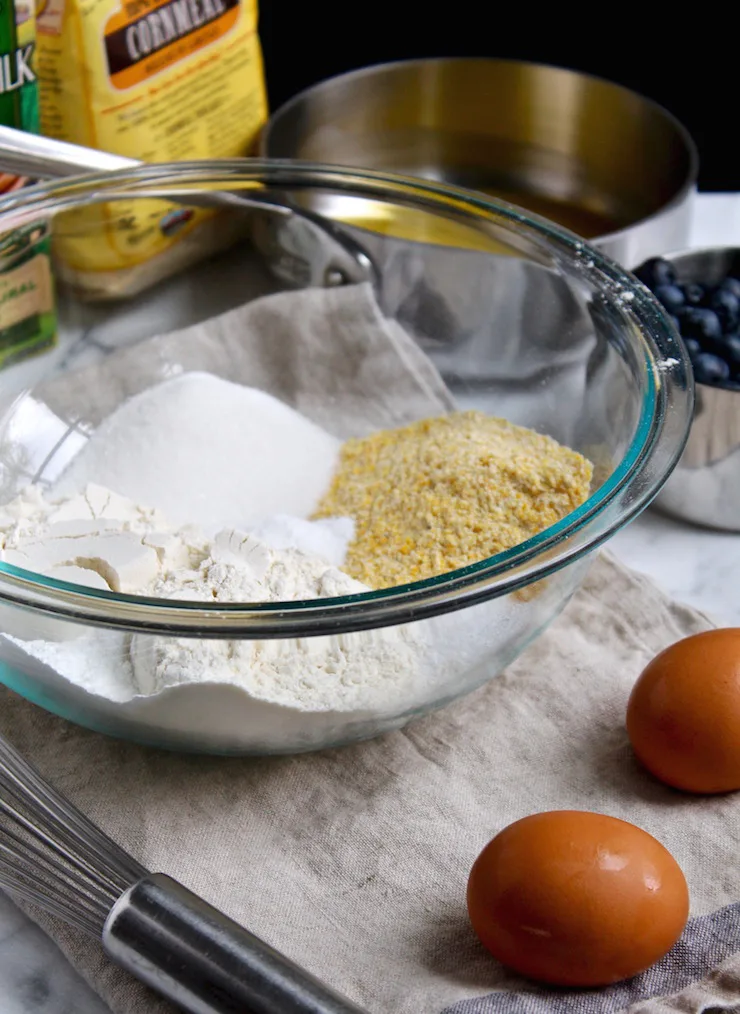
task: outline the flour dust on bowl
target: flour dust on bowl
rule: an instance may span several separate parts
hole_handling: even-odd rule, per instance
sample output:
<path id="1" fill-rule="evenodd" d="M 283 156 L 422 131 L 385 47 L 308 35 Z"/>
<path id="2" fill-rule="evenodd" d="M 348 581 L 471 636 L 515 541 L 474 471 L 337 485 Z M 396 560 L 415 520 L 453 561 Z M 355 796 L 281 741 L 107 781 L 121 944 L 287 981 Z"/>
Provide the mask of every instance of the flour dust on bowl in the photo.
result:
<path id="1" fill-rule="evenodd" d="M 345 743 L 391 730 L 480 686 L 516 657 L 556 616 L 582 579 L 591 553 L 653 499 L 685 445 L 693 393 L 685 354 L 658 304 L 622 270 L 561 228 L 465 190 L 365 171 L 262 160 L 151 167 L 45 185 L 0 202 L 0 233 L 44 222 L 56 236 L 74 226 L 77 244 L 99 238 L 100 218 L 83 210 L 105 202 L 109 243 L 124 242 L 127 201 L 205 207 L 229 222 L 229 246 L 135 298 L 94 301 L 61 282 L 56 293 L 61 332 L 58 352 L 0 376 L 0 675 L 6 685 L 53 712 L 102 732 L 175 749 L 229 753 L 286 753 Z M 367 237 L 302 211 L 310 195 L 379 201 L 448 223 L 471 238 L 470 246 L 443 247 L 415 238 Z"/>

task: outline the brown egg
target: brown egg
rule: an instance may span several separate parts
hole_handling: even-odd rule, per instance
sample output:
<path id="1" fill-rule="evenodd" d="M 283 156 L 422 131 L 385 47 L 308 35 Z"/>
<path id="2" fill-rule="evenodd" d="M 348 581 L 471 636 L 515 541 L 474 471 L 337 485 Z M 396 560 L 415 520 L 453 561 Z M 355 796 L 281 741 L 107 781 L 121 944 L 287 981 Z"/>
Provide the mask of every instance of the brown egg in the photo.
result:
<path id="1" fill-rule="evenodd" d="M 632 824 L 608 816 L 580 811 L 554 811 L 531 815 L 508 826 L 487 845 L 474 864 L 469 877 L 467 899 L 470 920 L 482 943 L 498 960 L 525 976 L 552 984 L 570 986 L 603 986 L 635 975 L 662 957 L 679 938 L 688 917 L 688 890 L 682 871 L 668 851 L 653 837 Z"/>
<path id="2" fill-rule="evenodd" d="M 656 777 L 677 788 L 698 793 L 720 793 L 740 789 L 740 629 L 717 629 L 683 639 L 659 654 L 645 669 L 634 686 L 627 708 L 627 731 L 637 757 Z"/>

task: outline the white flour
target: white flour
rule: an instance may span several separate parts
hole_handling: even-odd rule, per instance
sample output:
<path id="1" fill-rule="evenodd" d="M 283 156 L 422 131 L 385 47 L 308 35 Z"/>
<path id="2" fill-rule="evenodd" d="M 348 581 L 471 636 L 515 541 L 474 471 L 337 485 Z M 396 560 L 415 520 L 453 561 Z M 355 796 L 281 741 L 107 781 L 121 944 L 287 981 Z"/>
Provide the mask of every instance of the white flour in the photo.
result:
<path id="1" fill-rule="evenodd" d="M 368 590 L 338 569 L 353 533 L 352 521 L 342 518 L 311 522 L 284 515 L 263 521 L 256 535 L 228 528 L 209 538 L 192 525 L 175 530 L 163 515 L 91 483 L 77 496 L 50 502 L 33 486 L 0 511 L 3 560 L 70 581 L 154 596 L 206 602 L 259 602 L 305 600 L 343 596 Z M 121 634 L 109 631 L 88 631 L 80 638 L 74 625 L 34 620 L 35 640 L 26 640 L 28 631 L 14 629 L 14 610 L 3 615 L 5 638 L 13 647 L 89 693 L 119 702 L 157 697 L 169 689 L 195 684 L 211 686 L 217 715 L 219 686 L 235 686 L 253 701 L 276 707 L 259 710 L 258 732 L 264 742 L 279 748 L 283 733 L 294 739 L 301 714 L 309 724 L 301 730 L 310 736 L 312 720 L 324 728 L 328 715 L 334 723 L 402 709 L 418 688 L 423 642 L 403 627 L 336 636 L 268 641 L 231 641 Z M 43 629 L 49 639 L 38 640 L 38 629 Z"/>
<path id="2" fill-rule="evenodd" d="M 236 684 L 257 698 L 308 712 L 333 711 L 347 712 L 395 706 L 418 681 L 420 646 L 403 627 L 316 638 L 261 641 L 231 641 L 134 635 L 130 650 L 134 683 L 141 694 L 157 694 L 165 688 L 191 682 Z M 158 597 L 213 602 L 255 602 L 307 600 L 352 595 L 369 589 L 320 558 L 296 548 L 273 549 L 249 534 L 232 530 L 220 532 L 207 548 L 207 555 L 193 571 L 178 570 L 155 582 L 150 592 Z"/>
<path id="3" fill-rule="evenodd" d="M 328 485 L 336 463 L 340 442 L 285 404 L 262 391 L 229 382 L 210 374 L 191 372 L 152 387 L 127 400 L 98 427 L 55 484 L 55 497 L 78 493 L 91 481 L 136 501 L 163 510 L 175 524 L 197 524 L 211 534 L 223 527 L 250 527 L 277 513 L 308 517 Z"/>

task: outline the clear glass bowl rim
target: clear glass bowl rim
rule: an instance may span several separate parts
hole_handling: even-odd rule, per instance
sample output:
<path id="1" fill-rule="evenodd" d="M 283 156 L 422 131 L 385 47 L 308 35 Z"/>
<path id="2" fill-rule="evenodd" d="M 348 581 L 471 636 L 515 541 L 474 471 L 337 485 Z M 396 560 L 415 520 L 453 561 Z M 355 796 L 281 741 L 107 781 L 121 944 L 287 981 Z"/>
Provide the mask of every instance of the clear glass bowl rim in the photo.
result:
<path id="1" fill-rule="evenodd" d="M 450 611 L 510 593 L 542 579 L 597 548 L 652 501 L 677 462 L 687 440 L 693 407 L 693 382 L 688 357 L 660 304 L 636 278 L 575 234 L 535 214 L 477 192 L 397 174 L 292 160 L 254 159 L 162 163 L 41 183 L 0 199 L 0 233 L 86 203 L 125 196 L 173 197 L 205 187 L 225 190 L 242 188 L 331 189 L 468 219 L 470 224 L 487 222 L 521 234 L 556 258 L 574 265 L 596 289 L 620 299 L 620 311 L 633 323 L 646 369 L 647 383 L 637 430 L 628 450 L 607 481 L 595 490 L 583 505 L 540 533 L 509 550 L 439 576 L 405 585 L 337 598 L 287 602 L 207 604 L 106 592 L 62 582 L 0 562 L 0 600 L 43 614 L 99 626 L 164 635 L 245 638 L 275 638 L 334 634 L 407 622 Z M 665 434 L 662 405 L 667 391 L 680 392 L 684 383 L 686 392 L 678 407 L 684 417 L 679 438 Z M 637 493 L 603 531 L 592 524 L 631 486 Z M 662 473 L 645 482 L 645 471 L 660 447 L 668 463 Z M 572 536 L 587 533 L 575 547 L 567 545 Z"/>

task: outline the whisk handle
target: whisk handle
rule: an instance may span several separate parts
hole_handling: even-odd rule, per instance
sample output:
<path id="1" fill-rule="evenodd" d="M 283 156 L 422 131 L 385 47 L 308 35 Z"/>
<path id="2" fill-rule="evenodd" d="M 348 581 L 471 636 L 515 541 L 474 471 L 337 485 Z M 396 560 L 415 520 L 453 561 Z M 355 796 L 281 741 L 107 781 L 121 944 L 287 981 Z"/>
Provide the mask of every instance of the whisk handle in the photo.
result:
<path id="1" fill-rule="evenodd" d="M 367 1014 L 358 1007 L 330 989 L 261 940 L 212 907 L 174 880 L 162 874 L 150 874 L 128 889 L 114 905 L 105 923 L 102 940 L 104 948 L 112 960 L 191 1014 Z"/>

